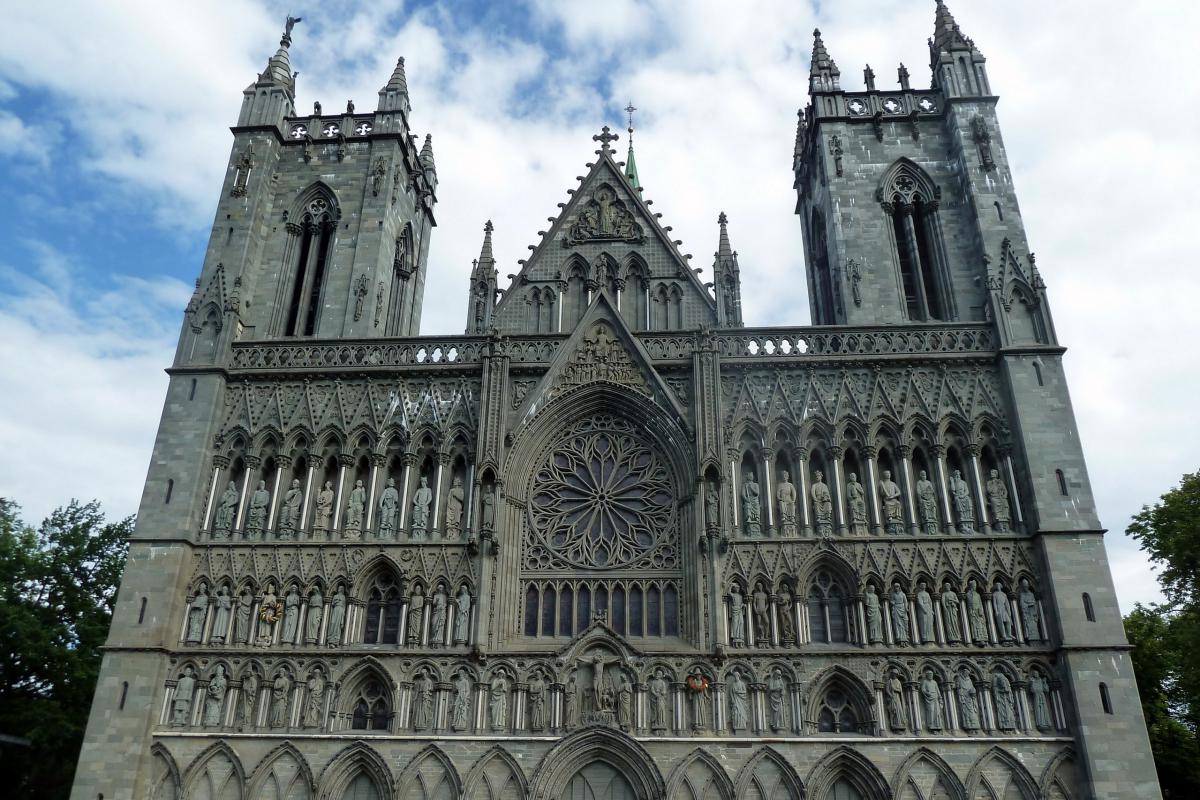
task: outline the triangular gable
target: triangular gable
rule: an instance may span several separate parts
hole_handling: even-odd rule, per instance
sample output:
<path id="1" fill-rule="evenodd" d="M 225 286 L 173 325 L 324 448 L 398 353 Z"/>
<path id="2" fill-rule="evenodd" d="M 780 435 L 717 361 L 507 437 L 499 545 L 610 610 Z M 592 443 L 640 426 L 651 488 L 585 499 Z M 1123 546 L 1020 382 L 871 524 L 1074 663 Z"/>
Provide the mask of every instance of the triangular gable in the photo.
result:
<path id="1" fill-rule="evenodd" d="M 504 293 L 495 310 L 494 317 L 502 329 L 525 328 L 529 315 L 524 306 L 527 294 L 518 288 L 530 284 L 556 285 L 570 277 L 565 271 L 577 255 L 592 268 L 587 278 L 594 284 L 605 285 L 603 272 L 613 279 L 625 254 L 636 253 L 652 279 L 683 279 L 689 284 L 685 292 L 704 305 L 711 317 L 688 324 L 716 324 L 716 302 L 636 188 L 612 158 L 611 151 L 605 148 L 600 151 L 590 170 L 538 243 L 524 262 L 512 288 Z"/>
<path id="2" fill-rule="evenodd" d="M 614 384 L 641 394 L 674 414 L 681 424 L 685 423 L 686 417 L 676 397 L 651 364 L 651 360 L 639 341 L 631 332 L 604 291 L 600 291 L 570 337 L 558 351 L 550 367 L 536 386 L 529 391 L 516 413 L 515 420 L 527 420 L 556 397 L 578 386 L 601 383 Z"/>

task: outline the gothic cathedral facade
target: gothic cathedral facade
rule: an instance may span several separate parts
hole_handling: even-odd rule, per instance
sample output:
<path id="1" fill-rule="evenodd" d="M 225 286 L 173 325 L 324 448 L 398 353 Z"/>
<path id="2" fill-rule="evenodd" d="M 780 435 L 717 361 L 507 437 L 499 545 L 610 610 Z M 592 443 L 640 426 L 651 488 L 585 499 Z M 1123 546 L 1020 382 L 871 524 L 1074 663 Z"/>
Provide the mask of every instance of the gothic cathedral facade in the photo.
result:
<path id="1" fill-rule="evenodd" d="M 297 112 L 289 27 L 266 69 L 246 90 L 209 247 L 185 318 L 74 787 L 75 800 L 734 800 L 1074 800 L 1160 797 L 1045 286 L 1026 239 L 983 56 L 938 0 L 928 89 L 913 88 L 902 65 L 897 88 L 846 91 L 818 32 L 793 150 L 813 327 L 753 328 L 743 319 L 738 260 L 722 213 L 712 283 L 702 283 L 643 195 L 632 154 L 618 162 L 605 128 L 594 159 L 508 287 L 498 287 L 490 222 L 469 280 L 463 335 L 418 336 L 438 185 L 431 137 L 415 137 L 402 58 L 371 111 Z"/>

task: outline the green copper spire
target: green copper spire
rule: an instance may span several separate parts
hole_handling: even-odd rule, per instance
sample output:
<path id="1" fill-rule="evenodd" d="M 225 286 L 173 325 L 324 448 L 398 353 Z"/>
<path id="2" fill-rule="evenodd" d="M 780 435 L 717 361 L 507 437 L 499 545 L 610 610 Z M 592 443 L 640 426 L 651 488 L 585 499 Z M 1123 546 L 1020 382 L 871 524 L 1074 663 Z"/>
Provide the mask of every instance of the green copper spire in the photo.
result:
<path id="1" fill-rule="evenodd" d="M 625 174 L 634 188 L 641 189 L 633 146 L 633 112 L 637 110 L 630 101 L 629 105 L 624 109 L 628 114 L 628 126 L 627 130 L 629 135 L 628 142 L 629 142 L 625 167 Z"/>

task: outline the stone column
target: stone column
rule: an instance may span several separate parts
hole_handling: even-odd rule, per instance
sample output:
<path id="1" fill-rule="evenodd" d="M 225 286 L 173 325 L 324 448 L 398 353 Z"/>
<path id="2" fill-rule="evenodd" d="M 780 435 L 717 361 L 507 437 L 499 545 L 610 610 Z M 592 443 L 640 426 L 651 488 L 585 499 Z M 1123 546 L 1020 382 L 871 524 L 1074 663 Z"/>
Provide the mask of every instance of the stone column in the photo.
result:
<path id="1" fill-rule="evenodd" d="M 867 474 L 866 478 L 868 503 L 868 522 L 872 532 L 876 535 L 882 535 L 884 531 L 882 517 L 878 495 L 878 466 L 877 462 L 878 450 L 873 446 L 869 446 L 863 449 L 867 459 Z"/>
<path id="2" fill-rule="evenodd" d="M 247 455 L 243 458 L 245 465 L 245 471 L 238 508 L 231 530 L 231 539 L 233 530 L 242 530 L 244 535 L 244 525 L 248 511 L 248 504 L 250 492 L 250 486 L 261 463 L 259 456 Z"/>
<path id="3" fill-rule="evenodd" d="M 386 465 L 386 453 L 372 453 L 370 459 L 372 463 L 367 490 L 367 496 L 364 523 L 364 533 L 374 530 L 374 514 L 376 509 L 381 468 Z"/>
<path id="4" fill-rule="evenodd" d="M 739 484 L 738 479 L 738 462 L 736 453 L 731 450 L 729 454 L 730 460 L 730 473 L 731 479 L 729 484 L 730 488 L 731 504 L 731 532 L 737 537 L 740 533 L 740 515 L 738 489 Z"/>
<path id="5" fill-rule="evenodd" d="M 915 484 L 911 462 L 912 447 L 906 444 L 898 448 L 901 460 L 901 483 L 905 499 L 905 506 L 908 512 L 910 535 L 917 536 L 920 532 L 920 526 L 915 504 Z"/>
<path id="6" fill-rule="evenodd" d="M 801 535 L 808 538 L 813 535 L 810 512 L 809 483 L 809 467 L 808 462 L 809 452 L 807 448 L 801 447 L 796 451 L 798 468 L 798 478 L 799 484 L 798 491 L 800 507 Z"/>
<path id="7" fill-rule="evenodd" d="M 848 532 L 845 516 L 845 512 L 842 457 L 845 451 L 839 445 L 830 448 L 832 470 L 833 474 L 830 487 L 833 494 L 833 500 L 835 521 L 837 532 L 844 537 Z"/>
<path id="8" fill-rule="evenodd" d="M 863 594 L 861 591 L 854 596 L 854 609 L 858 639 L 858 643 L 865 645 L 870 645 L 865 618 L 865 608 L 864 603 Z"/>
<path id="9" fill-rule="evenodd" d="M 435 481 L 433 500 L 433 511 L 430 521 L 430 538 L 432 539 L 435 533 L 443 532 L 443 522 L 441 515 L 443 488 L 443 481 L 446 467 L 449 463 L 451 456 L 447 453 L 438 453 L 438 464 Z"/>
<path id="10" fill-rule="evenodd" d="M 332 527 L 331 533 L 340 531 L 341 516 L 343 508 L 344 488 L 346 480 L 346 473 L 349 466 L 353 465 L 354 461 L 353 456 L 343 453 L 338 456 L 339 469 L 335 497 L 334 513 L 331 525 Z"/>
<path id="11" fill-rule="evenodd" d="M 973 475 L 973 484 L 976 491 L 976 503 L 977 511 L 976 515 L 980 531 L 986 535 L 992 532 L 984 488 L 979 457 L 980 447 L 976 444 L 970 444 L 967 448 L 970 455 L 970 469 Z"/>
<path id="12" fill-rule="evenodd" d="M 911 203 L 900 203 L 897 210 L 902 216 L 905 244 L 913 267 L 915 288 L 916 288 L 920 320 L 929 320 L 929 307 L 922 274 L 925 268 L 921 261 L 913 217 L 915 206 Z"/>
<path id="13" fill-rule="evenodd" d="M 313 492 L 313 484 L 316 473 L 317 465 L 320 461 L 320 453 L 310 452 L 307 459 L 308 465 L 304 491 L 304 501 L 301 508 L 301 513 L 297 533 L 297 539 L 301 538 L 307 527 L 309 515 L 309 510 L 313 505 L 314 501 Z"/>
<path id="14" fill-rule="evenodd" d="M 770 449 L 764 449 L 762 456 L 763 488 L 765 493 L 767 513 L 767 523 L 766 536 L 772 536 L 776 535 L 774 511 L 774 494 L 772 486 L 772 463 L 774 451 Z"/>
<path id="15" fill-rule="evenodd" d="M 924 723 L 920 699 L 919 700 L 918 683 L 914 680 L 905 680 L 906 698 L 906 703 L 908 704 L 912 723 L 912 732 L 917 735 L 921 735 L 924 728 Z"/>
<path id="16" fill-rule="evenodd" d="M 290 468 L 292 461 L 291 456 L 276 456 L 276 474 L 274 479 L 272 492 L 264 536 L 266 538 L 267 531 L 274 531 L 277 513 L 281 502 L 280 493 L 280 484 L 283 473 Z"/>
<path id="17" fill-rule="evenodd" d="M 1024 522 L 1019 491 L 1016 483 L 1011 454 L 1007 449 L 1003 454 L 1004 467 L 1008 488 L 1017 525 L 1024 531 Z"/>
<path id="18" fill-rule="evenodd" d="M 403 456 L 404 469 L 402 476 L 402 482 L 400 488 L 400 505 L 397 529 L 397 536 L 406 531 L 407 515 L 410 499 L 409 495 L 412 469 L 417 460 L 417 455 L 412 452 L 405 452 Z"/>
<path id="19" fill-rule="evenodd" d="M 948 535 L 954 535 L 956 530 L 949 492 L 946 463 L 946 447 L 941 444 L 937 444 L 932 448 L 936 458 L 938 493 L 942 500 L 943 508 L 943 524 L 944 532 Z"/>
<path id="20" fill-rule="evenodd" d="M 213 457 L 213 468 L 208 499 L 203 521 L 202 530 L 206 531 L 210 531 L 213 510 L 218 498 L 218 494 L 220 483 L 221 472 L 228 466 L 229 460 L 226 456 L 218 455 Z"/>

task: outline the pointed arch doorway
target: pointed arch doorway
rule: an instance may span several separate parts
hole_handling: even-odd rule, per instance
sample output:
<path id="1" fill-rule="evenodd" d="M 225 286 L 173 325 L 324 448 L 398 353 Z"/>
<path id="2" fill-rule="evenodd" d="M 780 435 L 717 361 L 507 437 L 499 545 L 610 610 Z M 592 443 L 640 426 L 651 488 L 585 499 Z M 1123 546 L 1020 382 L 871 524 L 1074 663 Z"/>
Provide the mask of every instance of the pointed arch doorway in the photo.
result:
<path id="1" fill-rule="evenodd" d="M 581 768 L 569 781 L 560 800 L 638 800 L 631 785 L 616 768 L 604 761 L 597 760 Z"/>

